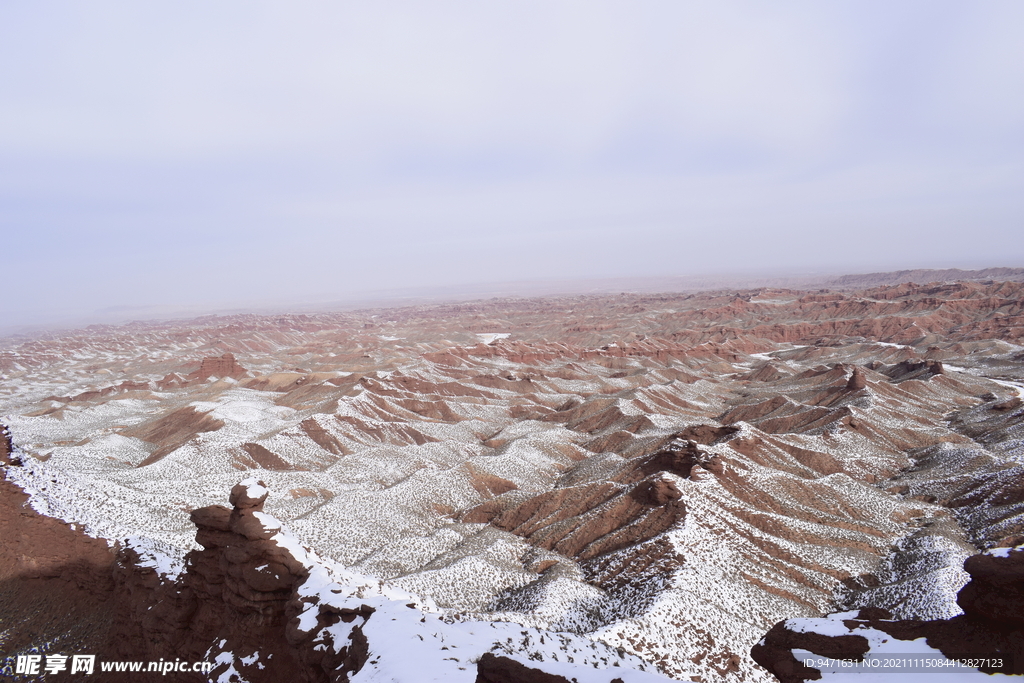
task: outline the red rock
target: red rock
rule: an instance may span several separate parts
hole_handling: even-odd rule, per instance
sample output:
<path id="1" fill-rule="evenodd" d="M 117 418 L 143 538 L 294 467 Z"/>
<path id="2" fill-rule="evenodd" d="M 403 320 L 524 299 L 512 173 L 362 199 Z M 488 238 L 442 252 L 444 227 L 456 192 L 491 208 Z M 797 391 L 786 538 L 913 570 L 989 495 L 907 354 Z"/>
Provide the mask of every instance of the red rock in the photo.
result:
<path id="1" fill-rule="evenodd" d="M 13 448 L 11 435 L 9 429 L 4 425 L 0 424 L 0 465 L 6 465 L 11 463 L 10 458 Z"/>
<path id="2" fill-rule="evenodd" d="M 137 438 L 157 445 L 156 449 L 140 463 L 140 468 L 158 461 L 189 441 L 199 433 L 215 431 L 225 424 L 207 413 L 201 413 L 191 406 L 187 406 L 175 410 L 154 420 L 122 431 L 123 435 Z"/>
<path id="3" fill-rule="evenodd" d="M 309 653 L 298 652 L 287 636 L 288 610 L 296 588 L 307 577 L 307 569 L 286 550 L 268 539 L 277 531 L 276 524 L 268 528 L 257 515 L 269 493 L 262 485 L 250 479 L 232 488 L 230 499 L 234 507 L 212 506 L 195 510 L 189 515 L 197 527 L 197 540 L 204 549 L 186 555 L 186 571 L 177 583 L 159 583 L 138 570 L 131 552 L 123 552 L 118 561 L 120 582 L 128 588 L 116 608 L 121 615 L 111 646 L 118 658 L 174 658 L 203 659 L 211 644 L 224 641 L 224 648 L 240 656 L 259 651 L 261 667 L 243 667 L 247 680 L 273 682 L 284 680 L 327 683 L 326 670 L 319 666 L 328 655 L 309 648 Z"/>
<path id="4" fill-rule="evenodd" d="M 515 660 L 488 652 L 483 654 L 478 661 L 476 683 L 571 683 L 567 678 L 526 666 Z"/>
<path id="5" fill-rule="evenodd" d="M 229 500 L 232 505 L 240 510 L 247 510 L 258 511 L 262 510 L 263 505 L 270 492 L 262 481 L 254 482 L 255 486 L 244 482 L 235 485 L 231 490 Z"/>
<path id="6" fill-rule="evenodd" d="M 278 455 L 265 447 L 259 444 L 251 442 L 242 443 L 241 447 L 251 459 L 255 462 L 256 466 L 269 470 L 284 471 L 297 469 Z"/>
<path id="7" fill-rule="evenodd" d="M 276 533 L 279 529 L 275 528 L 268 528 L 255 516 L 251 510 L 234 510 L 232 514 L 230 526 L 231 532 L 238 534 L 251 541 L 268 539 Z"/>
<path id="8" fill-rule="evenodd" d="M 680 443 L 676 441 L 671 443 L 668 447 L 634 463 L 628 473 L 616 478 L 625 483 L 638 481 L 656 472 L 667 472 L 685 478 L 690 476 L 691 469 L 707 455 L 691 442 Z"/>
<path id="9" fill-rule="evenodd" d="M 971 575 L 971 579 L 959 592 L 957 602 L 968 617 L 990 620 L 1011 625 L 1016 624 L 1018 628 L 1024 627 L 1024 548 L 1018 550 L 1010 549 L 1004 550 L 1005 557 L 992 554 L 980 554 L 969 557 L 964 564 L 964 569 Z"/>
<path id="10" fill-rule="evenodd" d="M 679 500 L 682 495 L 674 483 L 665 479 L 658 479 L 653 481 L 644 483 L 637 486 L 630 494 L 636 501 L 644 505 L 659 506 Z"/>
<path id="11" fill-rule="evenodd" d="M 1003 412 L 1015 410 L 1023 405 L 1024 403 L 1019 395 L 1005 401 L 993 405 L 991 409 L 997 411 Z"/>
<path id="12" fill-rule="evenodd" d="M 219 505 L 215 505 L 193 510 L 190 514 L 190 520 L 200 529 L 207 529 L 226 532 L 230 530 L 230 523 L 231 509 Z"/>
<path id="13" fill-rule="evenodd" d="M 860 367 L 855 366 L 850 376 L 846 386 L 846 390 L 852 392 L 864 389 L 868 384 Z"/>
<path id="14" fill-rule="evenodd" d="M 208 357 L 203 359 L 199 369 L 188 376 L 189 380 L 195 380 L 204 381 L 212 377 L 238 379 L 247 375 L 248 371 L 236 362 L 234 355 L 230 353 L 226 353 L 219 357 Z"/>
<path id="15" fill-rule="evenodd" d="M 686 428 L 677 434 L 678 439 L 691 441 L 697 444 L 706 445 L 710 445 L 718 441 L 726 438 L 739 431 L 737 427 L 725 426 L 717 427 L 705 424 L 698 424 Z"/>
<path id="16" fill-rule="evenodd" d="M 1006 558 L 984 553 L 969 557 L 963 565 L 972 578 L 959 593 L 958 602 L 964 610 L 964 615 L 942 620 L 894 620 L 887 610 L 872 607 L 860 610 L 856 617 L 842 622 L 851 634 L 830 636 L 789 630 L 785 621 L 778 622 L 750 652 L 753 659 L 773 673 L 783 683 L 820 679 L 819 671 L 803 665 L 793 654 L 793 650 L 800 649 L 831 657 L 859 658 L 868 648 L 868 641 L 854 632 L 862 626 L 883 631 L 897 640 L 912 641 L 924 638 L 928 645 L 950 656 L 973 656 L 984 658 L 1002 655 L 1003 667 L 981 666 L 983 672 L 1024 674 L 1024 550 L 1009 550 Z M 834 629 L 836 621 L 829 621 L 830 629 Z M 890 643 L 891 652 L 898 647 Z"/>

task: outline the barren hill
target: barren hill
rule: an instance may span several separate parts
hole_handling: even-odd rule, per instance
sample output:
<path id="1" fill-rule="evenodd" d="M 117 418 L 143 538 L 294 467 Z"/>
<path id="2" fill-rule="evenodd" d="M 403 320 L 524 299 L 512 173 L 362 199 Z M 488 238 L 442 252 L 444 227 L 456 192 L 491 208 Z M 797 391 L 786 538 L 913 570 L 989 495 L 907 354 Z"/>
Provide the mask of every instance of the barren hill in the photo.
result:
<path id="1" fill-rule="evenodd" d="M 11 430 L 14 449 L 5 477 L 28 492 L 34 508 L 105 538 L 145 537 L 151 552 L 200 571 L 196 512 L 221 504 L 240 479 L 259 478 L 270 491 L 264 510 L 325 562 L 378 580 L 389 589 L 433 605 L 445 619 L 521 626 L 596 643 L 679 680 L 772 680 L 749 656 L 750 648 L 779 620 L 875 605 L 904 618 L 943 619 L 957 615 L 956 594 L 967 581 L 963 559 L 1024 534 L 1021 385 L 1024 381 L 1024 284 L 980 270 L 982 281 L 882 284 L 854 291 L 781 289 L 509 299 L 316 315 L 236 316 L 94 328 L 27 341 L 0 354 L 0 418 Z M 249 655 L 228 653 L 220 674 Z M 199 527 L 228 523 L 205 514 Z"/>

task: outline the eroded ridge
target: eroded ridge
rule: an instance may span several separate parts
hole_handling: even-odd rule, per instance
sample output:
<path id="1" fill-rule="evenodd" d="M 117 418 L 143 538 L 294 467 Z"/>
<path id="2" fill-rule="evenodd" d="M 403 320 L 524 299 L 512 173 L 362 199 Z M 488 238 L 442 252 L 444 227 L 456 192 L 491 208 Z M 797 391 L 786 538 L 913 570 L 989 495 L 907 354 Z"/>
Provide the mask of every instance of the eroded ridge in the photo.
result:
<path id="1" fill-rule="evenodd" d="M 241 475 L 258 475 L 272 491 L 265 508 L 320 555 L 465 616 L 569 632 L 637 654 L 671 677 L 770 681 L 746 653 L 778 620 L 870 606 L 889 608 L 897 618 L 945 619 L 957 615 L 963 559 L 1023 531 L 1021 477 L 1022 283 L 969 283 L 882 287 L 849 293 L 760 290 L 709 294 L 510 300 L 329 315 L 213 318 L 182 324 L 136 324 L 54 336 L 9 348 L 3 355 L 3 410 L 23 462 L 7 475 L 30 492 L 35 507 L 111 539 L 140 534 L 185 552 L 195 548 L 189 512 L 217 504 Z"/>

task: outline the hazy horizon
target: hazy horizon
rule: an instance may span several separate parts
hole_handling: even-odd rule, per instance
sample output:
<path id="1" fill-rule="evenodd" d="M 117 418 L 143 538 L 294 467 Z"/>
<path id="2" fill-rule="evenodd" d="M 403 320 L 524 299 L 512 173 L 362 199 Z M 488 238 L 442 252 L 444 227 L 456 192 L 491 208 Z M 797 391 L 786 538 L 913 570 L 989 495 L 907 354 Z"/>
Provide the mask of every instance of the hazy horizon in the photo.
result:
<path id="1" fill-rule="evenodd" d="M 0 234 L 6 257 L 0 329 L 96 320 L 115 310 L 215 310 L 324 304 L 391 292 L 530 283 L 757 274 L 844 274 L 919 268 L 1024 266 L 1024 4 L 1009 2 L 668 3 L 664 2 L 376 3 L 372 4 L 188 2 L 168 6 L 115 1 L 74 5 L 39 2 L 0 7 Z"/>
<path id="2" fill-rule="evenodd" d="M 157 323 L 188 320 L 211 316 L 229 316 L 247 314 L 267 316 L 284 315 L 318 314 L 377 309 L 397 309 L 412 306 L 505 299 L 534 299 L 586 295 L 651 294 L 762 289 L 766 288 L 801 289 L 836 288 L 842 278 L 867 278 L 904 273 L 935 273 L 937 281 L 949 280 L 939 275 L 947 271 L 928 269 L 905 269 L 897 271 L 864 273 L 777 271 L 773 272 L 715 273 L 697 276 L 588 279 L 543 279 L 481 283 L 463 283 L 458 285 L 357 291 L 340 298 L 309 298 L 298 301 L 255 301 L 183 305 L 113 306 L 18 321 L 0 320 L 0 339 L 30 338 L 43 333 L 61 333 L 96 325 L 122 325 L 137 322 Z M 963 279 L 973 280 L 986 269 L 951 269 L 963 275 Z M 1024 269 L 1013 268 L 1018 271 L 1010 279 L 1024 278 Z M 844 284 L 837 289 L 850 289 L 852 285 Z M 854 289 L 870 287 L 857 284 Z M 915 282 L 926 282 L 918 277 Z"/>

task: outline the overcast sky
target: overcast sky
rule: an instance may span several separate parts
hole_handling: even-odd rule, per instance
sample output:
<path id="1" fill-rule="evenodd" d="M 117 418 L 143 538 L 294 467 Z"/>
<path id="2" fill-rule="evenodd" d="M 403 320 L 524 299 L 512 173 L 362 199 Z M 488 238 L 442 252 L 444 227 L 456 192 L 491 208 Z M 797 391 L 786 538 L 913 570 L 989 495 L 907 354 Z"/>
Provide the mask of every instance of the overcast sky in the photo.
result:
<path id="1" fill-rule="evenodd" d="M 664 1 L 273 2 L 50 2 L 34 0 L 0 4 L 0 232 L 3 258 L 0 315 L 8 325 L 95 315 L 112 307 L 289 305 L 347 298 L 365 291 L 503 281 L 760 272 L 860 272 L 908 267 L 1024 266 L 1024 2 L 865 1 L 796 2 Z"/>

